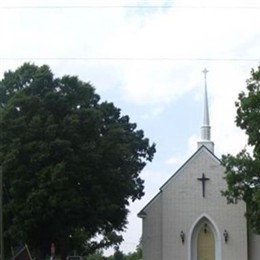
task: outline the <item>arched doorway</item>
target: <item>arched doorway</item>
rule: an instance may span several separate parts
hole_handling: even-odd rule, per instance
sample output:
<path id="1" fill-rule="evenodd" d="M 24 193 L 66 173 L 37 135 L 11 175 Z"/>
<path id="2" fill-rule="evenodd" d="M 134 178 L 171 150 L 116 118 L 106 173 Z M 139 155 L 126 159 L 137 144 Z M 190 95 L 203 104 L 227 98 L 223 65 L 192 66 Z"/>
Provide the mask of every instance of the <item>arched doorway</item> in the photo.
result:
<path id="1" fill-rule="evenodd" d="M 200 218 L 194 223 L 194 224 L 191 231 L 190 240 L 190 255 L 189 259 L 192 260 L 220 260 L 220 244 L 221 246 L 220 236 L 216 226 L 208 217 L 204 216 Z"/>

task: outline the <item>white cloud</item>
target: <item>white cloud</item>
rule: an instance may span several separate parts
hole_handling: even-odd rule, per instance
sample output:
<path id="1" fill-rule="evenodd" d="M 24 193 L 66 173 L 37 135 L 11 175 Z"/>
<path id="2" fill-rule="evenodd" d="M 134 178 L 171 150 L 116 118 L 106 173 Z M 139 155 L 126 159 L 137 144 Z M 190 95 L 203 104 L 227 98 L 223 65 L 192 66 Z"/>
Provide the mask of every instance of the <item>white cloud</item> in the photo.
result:
<path id="1" fill-rule="evenodd" d="M 173 156 L 165 161 L 166 164 L 173 165 L 180 165 L 178 164 L 183 163 L 184 159 L 184 158 L 178 155 L 177 156 Z"/>
<path id="2" fill-rule="evenodd" d="M 152 107 L 152 109 L 147 112 L 148 113 L 142 114 L 138 117 L 145 120 L 153 120 L 157 117 L 162 113 L 163 113 L 164 109 L 162 106 L 157 106 L 159 107 Z"/>
<path id="3" fill-rule="evenodd" d="M 188 8 L 192 6 L 216 5 L 216 1 L 202 1 L 194 3 L 189 1 L 180 1 L 175 4 L 187 7 L 185 8 L 169 8 L 154 12 L 150 9 L 144 11 L 120 8 L 102 9 L 63 9 L 23 10 L 17 9 L 1 10 L 1 29 L 3 37 L 0 44 L 5 57 L 85 57 L 100 58 L 104 57 L 125 58 L 137 58 L 135 62 L 125 60 L 111 63 L 102 61 L 76 62 L 70 61 L 55 62 L 57 65 L 67 63 L 69 72 L 71 67 L 77 67 L 77 72 L 84 76 L 90 69 L 91 73 L 89 80 L 99 87 L 104 88 L 118 89 L 118 93 L 126 100 L 138 105 L 147 104 L 164 105 L 174 101 L 192 89 L 196 87 L 195 83 L 201 75 L 195 76 L 194 72 L 203 69 L 203 64 L 211 62 L 192 62 L 188 60 L 194 58 L 212 58 L 253 57 L 258 53 L 258 47 L 257 40 L 260 35 L 258 31 L 259 17 L 253 14 L 254 10 L 227 9 L 219 8 L 215 9 L 195 8 Z M 148 60 L 141 62 L 138 58 L 183 58 L 188 61 L 154 61 Z M 94 1 L 76 1 L 76 4 L 93 5 Z M 113 1 L 109 4 L 124 4 L 124 1 Z M 56 5 L 64 3 L 68 5 L 69 1 L 57 1 Z M 94 69 L 102 73 L 102 77 L 95 75 Z M 109 82 L 120 78 L 116 86 Z M 146 5 L 151 2 L 128 2 Z M 163 5 L 164 1 L 156 1 L 156 5 Z M 224 79 L 222 75 L 216 70 L 219 78 Z M 32 4 L 33 1 L 22 2 Z M 43 0 L 37 2 L 44 4 Z M 18 1 L 12 1 L 13 5 Z M 53 4 L 49 0 L 48 5 Z M 223 1 L 220 5 L 224 5 Z"/>
<path id="4" fill-rule="evenodd" d="M 131 102 L 138 104 L 166 104 L 175 100 L 193 88 L 196 80 L 194 76 L 194 70 L 198 71 L 199 64 L 211 64 L 210 62 L 192 62 L 188 59 L 204 58 L 222 59 L 237 58 L 254 57 L 257 53 L 258 44 L 255 40 L 259 35 L 257 28 L 257 24 L 259 24 L 259 18 L 244 10 L 236 9 L 204 9 L 176 9 L 172 8 L 164 12 L 158 12 L 148 17 L 144 20 L 135 16 L 129 18 L 123 21 L 115 30 L 109 39 L 106 43 L 104 52 L 116 57 L 125 57 L 137 59 L 126 64 L 122 77 L 124 79 L 122 85 L 124 97 Z M 166 61 L 154 61 L 148 58 L 162 58 L 187 59 L 187 61 L 178 61 L 174 60 Z M 137 60 L 140 58 L 149 59 L 145 61 Z M 237 68 L 240 70 L 235 73 L 240 73 L 244 68 Z M 223 76 L 218 73 L 218 77 L 223 80 Z M 242 26 L 240 22 L 242 17 L 244 17 Z M 226 67 L 232 67 L 228 64 L 227 62 Z M 256 51 L 251 53 L 252 48 Z M 223 66 L 223 63 L 218 64 Z M 203 65 L 199 69 L 203 68 Z"/>
<path id="5" fill-rule="evenodd" d="M 174 167 L 174 169 L 180 168 L 179 167 L 183 164 L 184 164 L 187 159 L 197 150 L 197 143 L 200 138 L 197 135 L 193 134 L 193 135 L 189 137 L 187 144 L 186 149 L 183 150 L 186 151 L 182 154 L 175 154 L 165 161 L 165 164 Z"/>
<path id="6" fill-rule="evenodd" d="M 250 78 L 250 68 L 247 72 L 242 68 L 234 64 L 231 66 L 222 66 L 222 68 L 213 68 L 211 76 L 212 76 L 211 81 L 211 91 L 212 95 L 211 100 L 211 107 L 210 105 L 211 113 L 212 138 L 216 144 L 216 152 L 220 155 L 224 153 L 237 153 L 244 148 L 245 144 L 247 143 L 247 139 L 245 135 L 235 124 L 236 111 L 235 102 L 238 97 L 238 95 L 241 91 L 246 89 L 246 78 Z M 215 72 L 217 70 L 221 77 L 218 77 Z"/>

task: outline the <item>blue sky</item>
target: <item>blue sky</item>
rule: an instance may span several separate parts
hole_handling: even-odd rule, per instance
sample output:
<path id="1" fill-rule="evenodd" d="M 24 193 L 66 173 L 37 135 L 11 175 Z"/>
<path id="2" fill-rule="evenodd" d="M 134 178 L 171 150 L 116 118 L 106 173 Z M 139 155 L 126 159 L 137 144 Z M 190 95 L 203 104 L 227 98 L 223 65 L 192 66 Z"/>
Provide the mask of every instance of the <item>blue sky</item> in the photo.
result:
<path id="1" fill-rule="evenodd" d="M 246 145 L 246 136 L 234 125 L 235 111 L 234 103 L 239 92 L 246 87 L 245 81 L 250 75 L 250 69 L 259 66 L 260 22 L 260 6 L 258 1 L 244 1 L 230 0 L 224 1 L 210 0 L 204 1 L 192 0 L 165 1 L 111 0 L 82 1 L 62 0 L 58 1 L 42 0 L 27 1 L 23 0 L 0 0 L 0 78 L 7 69 L 14 69 L 26 61 L 34 62 L 39 65 L 48 63 L 57 77 L 65 74 L 78 75 L 80 79 L 92 83 L 102 100 L 112 101 L 141 128 L 149 139 L 157 144 L 157 152 L 153 162 L 146 167 L 142 174 L 145 181 L 146 194 L 144 198 L 130 206 L 129 225 L 121 249 L 126 252 L 134 250 L 141 236 L 141 222 L 136 215 L 142 208 L 158 191 L 163 184 L 196 150 L 196 143 L 200 137 L 200 127 L 202 122 L 204 77 L 202 71 L 205 67 L 209 70 L 208 77 L 208 87 L 212 136 L 217 157 L 224 153 L 236 153 Z"/>

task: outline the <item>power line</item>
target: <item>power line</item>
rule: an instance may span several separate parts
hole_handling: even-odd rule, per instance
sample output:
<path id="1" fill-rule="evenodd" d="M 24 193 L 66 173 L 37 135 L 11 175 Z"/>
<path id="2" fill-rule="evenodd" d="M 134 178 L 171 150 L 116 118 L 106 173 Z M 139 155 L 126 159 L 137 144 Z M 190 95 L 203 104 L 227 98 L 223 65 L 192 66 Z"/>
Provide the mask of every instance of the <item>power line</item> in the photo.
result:
<path id="1" fill-rule="evenodd" d="M 0 57 L 0 61 L 130 61 L 128 62 L 135 61 L 154 61 L 158 62 L 163 61 L 181 61 L 179 62 L 186 61 L 199 61 L 220 62 L 260 62 L 260 57 L 258 58 L 203 58 L 197 57 L 199 58 L 179 57 Z"/>
<path id="2" fill-rule="evenodd" d="M 260 9 L 260 5 L 240 5 L 242 6 L 236 5 L 182 5 L 173 5 L 175 4 L 167 5 L 99 5 L 93 4 L 95 5 L 18 5 L 12 5 L 0 5 L 0 9 L 116 9 L 120 8 L 133 9 L 184 9 L 252 9 L 250 10 Z"/>

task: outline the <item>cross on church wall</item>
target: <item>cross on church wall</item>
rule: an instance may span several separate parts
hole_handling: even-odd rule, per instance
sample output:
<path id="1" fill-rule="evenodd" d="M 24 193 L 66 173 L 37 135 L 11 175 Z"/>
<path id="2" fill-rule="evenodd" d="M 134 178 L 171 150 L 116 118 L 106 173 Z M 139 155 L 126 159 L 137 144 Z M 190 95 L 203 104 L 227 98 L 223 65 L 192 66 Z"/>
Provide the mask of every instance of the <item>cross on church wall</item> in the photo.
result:
<path id="1" fill-rule="evenodd" d="M 211 180 L 209 178 L 205 177 L 205 175 L 206 174 L 202 173 L 202 177 L 200 178 L 198 178 L 196 179 L 202 182 L 202 195 L 204 199 L 205 197 L 205 185 L 206 181 Z"/>

